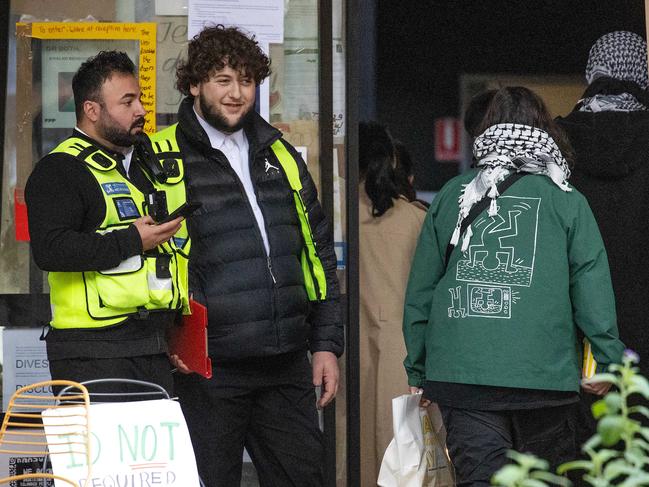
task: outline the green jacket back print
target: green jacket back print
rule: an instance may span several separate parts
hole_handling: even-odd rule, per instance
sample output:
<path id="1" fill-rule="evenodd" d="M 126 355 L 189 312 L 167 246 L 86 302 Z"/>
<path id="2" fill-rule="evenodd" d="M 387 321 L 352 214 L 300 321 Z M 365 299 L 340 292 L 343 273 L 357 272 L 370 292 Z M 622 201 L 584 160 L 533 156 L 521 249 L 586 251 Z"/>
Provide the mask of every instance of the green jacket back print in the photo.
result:
<path id="1" fill-rule="evenodd" d="M 547 177 L 533 175 L 520 179 L 496 200 L 500 211 L 489 217 L 486 210 L 472 222 L 473 235 L 465 252 L 455 247 L 446 268 L 444 262 L 446 249 L 457 221 L 458 201 L 463 185 L 472 180 L 476 173 L 471 171 L 448 182 L 436 197 L 426 217 L 412 266 L 405 300 L 404 333 L 408 353 L 405 363 L 410 385 L 420 386 L 424 380 L 547 390 L 575 391 L 579 389 L 581 356 L 577 328 L 581 329 L 592 345 L 595 358 L 602 367 L 620 360 L 624 347 L 618 338 L 614 300 L 606 254 L 596 222 L 584 197 L 577 190 L 563 192 Z"/>

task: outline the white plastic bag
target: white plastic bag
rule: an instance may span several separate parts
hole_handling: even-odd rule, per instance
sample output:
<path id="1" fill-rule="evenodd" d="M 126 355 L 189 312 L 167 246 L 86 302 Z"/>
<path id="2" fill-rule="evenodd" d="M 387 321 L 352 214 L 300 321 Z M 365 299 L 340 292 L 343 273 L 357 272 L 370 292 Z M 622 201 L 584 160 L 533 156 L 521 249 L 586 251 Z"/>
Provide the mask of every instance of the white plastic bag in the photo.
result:
<path id="1" fill-rule="evenodd" d="M 394 437 L 386 450 L 381 466 L 378 479 L 378 487 L 444 487 L 454 485 L 452 469 L 444 447 L 440 442 L 427 410 L 419 407 L 421 393 L 402 396 L 392 399 Z"/>

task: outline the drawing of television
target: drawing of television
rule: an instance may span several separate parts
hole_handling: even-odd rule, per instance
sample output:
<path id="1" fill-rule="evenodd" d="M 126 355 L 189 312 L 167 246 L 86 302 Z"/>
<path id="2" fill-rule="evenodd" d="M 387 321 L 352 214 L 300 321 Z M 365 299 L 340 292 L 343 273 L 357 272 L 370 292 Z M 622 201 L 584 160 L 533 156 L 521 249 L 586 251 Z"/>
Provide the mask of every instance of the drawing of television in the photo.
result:
<path id="1" fill-rule="evenodd" d="M 478 317 L 501 318 L 509 319 L 511 316 L 512 294 L 510 286 L 503 286 L 479 284 L 468 284 L 467 289 L 469 301 L 468 311 L 468 315 Z"/>

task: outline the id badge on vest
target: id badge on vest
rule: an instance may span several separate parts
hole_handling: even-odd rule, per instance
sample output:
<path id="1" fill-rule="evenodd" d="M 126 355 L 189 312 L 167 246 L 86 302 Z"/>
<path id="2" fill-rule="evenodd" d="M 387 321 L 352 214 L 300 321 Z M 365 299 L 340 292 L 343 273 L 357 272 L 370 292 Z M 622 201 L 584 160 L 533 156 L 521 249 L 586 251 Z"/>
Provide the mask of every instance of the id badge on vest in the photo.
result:
<path id="1" fill-rule="evenodd" d="M 117 213 L 120 220 L 131 220 L 140 217 L 139 211 L 133 199 L 128 197 L 124 198 L 114 198 L 113 201 L 117 210 Z"/>

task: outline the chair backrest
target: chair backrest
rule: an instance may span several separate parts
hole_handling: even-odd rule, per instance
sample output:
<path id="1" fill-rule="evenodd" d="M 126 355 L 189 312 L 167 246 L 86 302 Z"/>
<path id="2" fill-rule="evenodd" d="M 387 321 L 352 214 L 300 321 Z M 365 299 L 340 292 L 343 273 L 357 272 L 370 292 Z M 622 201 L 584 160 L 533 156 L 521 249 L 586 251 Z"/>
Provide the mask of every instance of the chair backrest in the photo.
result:
<path id="1" fill-rule="evenodd" d="M 87 389 L 91 404 L 138 401 L 144 400 L 167 399 L 171 399 L 169 394 L 164 387 L 152 382 L 122 378 L 104 378 L 102 379 L 95 379 L 81 382 Z M 65 400 L 69 394 L 74 394 L 74 388 L 65 387 L 59 393 L 60 400 Z"/>
<path id="2" fill-rule="evenodd" d="M 81 486 L 86 486 L 90 478 L 90 431 L 88 417 L 88 409 L 90 402 L 86 387 L 76 382 L 64 380 L 51 380 L 25 386 L 15 391 L 10 400 L 0 431 L 0 454 L 36 457 L 45 457 L 51 453 L 48 448 L 48 439 L 42 422 L 42 412 L 47 411 L 61 418 L 60 424 L 54 426 L 55 436 L 50 435 L 50 445 L 54 442 L 63 448 L 65 454 L 83 455 L 88 469 L 85 482 Z M 0 479 L 0 485 L 23 479 L 54 479 L 78 487 L 79 484 L 67 478 L 45 472 L 43 467 L 43 472 L 20 474 Z M 64 401 L 51 393 L 52 387 L 66 387 L 69 392 Z"/>

